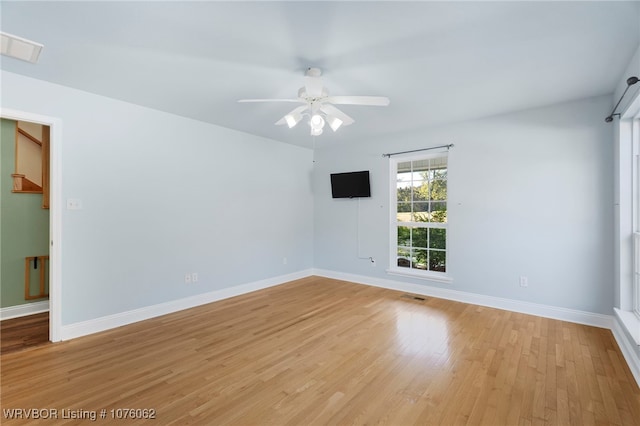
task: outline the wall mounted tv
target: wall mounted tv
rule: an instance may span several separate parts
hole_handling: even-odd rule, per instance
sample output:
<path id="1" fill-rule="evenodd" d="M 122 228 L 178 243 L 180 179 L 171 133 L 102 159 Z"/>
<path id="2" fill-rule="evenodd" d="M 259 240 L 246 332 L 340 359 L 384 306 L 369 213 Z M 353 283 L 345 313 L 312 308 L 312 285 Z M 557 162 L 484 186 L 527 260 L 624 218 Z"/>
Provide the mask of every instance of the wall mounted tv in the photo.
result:
<path id="1" fill-rule="evenodd" d="M 332 198 L 350 198 L 371 197 L 370 188 L 369 171 L 357 171 L 359 172 L 336 173 L 331 175 L 331 180 Z"/>

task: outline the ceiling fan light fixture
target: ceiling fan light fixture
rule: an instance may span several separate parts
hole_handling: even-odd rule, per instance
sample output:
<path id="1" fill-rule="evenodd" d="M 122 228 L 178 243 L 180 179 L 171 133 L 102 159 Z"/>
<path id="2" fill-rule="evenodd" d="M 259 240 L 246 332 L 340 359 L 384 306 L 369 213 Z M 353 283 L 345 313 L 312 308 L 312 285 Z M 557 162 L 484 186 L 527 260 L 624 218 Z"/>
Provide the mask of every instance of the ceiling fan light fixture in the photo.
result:
<path id="1" fill-rule="evenodd" d="M 317 129 L 322 130 L 325 124 L 325 121 L 321 115 L 317 114 L 316 114 L 311 117 L 310 121 L 310 125 L 312 129 Z"/>
<path id="2" fill-rule="evenodd" d="M 287 114 L 284 118 L 285 121 L 289 128 L 292 128 L 298 124 L 298 123 L 302 118 L 302 114 L 296 113 L 298 114 Z"/>
<path id="3" fill-rule="evenodd" d="M 331 128 L 334 132 L 338 130 L 344 122 L 342 120 L 336 117 L 332 116 L 328 116 L 327 115 L 326 120 Z"/>

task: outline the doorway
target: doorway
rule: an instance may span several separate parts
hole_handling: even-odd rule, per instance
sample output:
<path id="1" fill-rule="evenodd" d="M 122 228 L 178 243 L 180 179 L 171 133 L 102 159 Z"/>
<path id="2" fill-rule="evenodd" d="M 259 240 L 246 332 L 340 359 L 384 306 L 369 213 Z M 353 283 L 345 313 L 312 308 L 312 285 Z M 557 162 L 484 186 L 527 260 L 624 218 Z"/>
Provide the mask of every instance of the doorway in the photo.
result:
<path id="1" fill-rule="evenodd" d="M 47 242 L 49 250 L 49 267 L 47 272 L 49 292 L 48 333 L 48 340 L 52 342 L 61 341 L 61 276 L 60 272 L 61 224 L 61 190 L 60 169 L 61 119 L 17 110 L 2 108 L 0 112 L 0 118 L 16 121 L 21 121 L 48 126 L 50 131 L 49 140 L 50 147 L 49 164 L 49 233 Z M 6 313 L 2 311 L 2 318 L 8 317 Z"/>

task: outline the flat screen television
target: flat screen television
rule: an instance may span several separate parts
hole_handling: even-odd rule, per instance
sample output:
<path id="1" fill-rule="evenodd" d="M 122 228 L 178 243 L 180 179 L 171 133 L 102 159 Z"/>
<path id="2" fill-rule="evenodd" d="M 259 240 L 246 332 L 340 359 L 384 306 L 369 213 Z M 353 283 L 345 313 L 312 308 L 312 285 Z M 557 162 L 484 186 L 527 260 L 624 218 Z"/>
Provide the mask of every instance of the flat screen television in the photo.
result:
<path id="1" fill-rule="evenodd" d="M 371 197 L 370 188 L 369 171 L 356 171 L 358 172 L 336 173 L 331 175 L 331 180 L 332 198 L 350 198 Z"/>

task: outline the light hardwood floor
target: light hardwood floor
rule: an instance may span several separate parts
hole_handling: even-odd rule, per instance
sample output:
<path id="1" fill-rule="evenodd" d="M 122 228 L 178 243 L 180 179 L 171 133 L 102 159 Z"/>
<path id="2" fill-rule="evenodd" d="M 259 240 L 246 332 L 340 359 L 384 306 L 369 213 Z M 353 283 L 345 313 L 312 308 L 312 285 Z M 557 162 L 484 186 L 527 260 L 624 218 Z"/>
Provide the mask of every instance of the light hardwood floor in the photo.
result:
<path id="1" fill-rule="evenodd" d="M 301 425 L 342 424 L 436 425 L 473 424 L 500 425 L 589 425 L 593 424 L 640 425 L 640 392 L 609 330 L 433 298 L 419 301 L 393 291 L 311 276 L 291 283 L 74 340 L 1 356 L 1 408 L 54 408 L 60 410 L 107 410 L 107 418 L 94 423 L 125 425 L 146 422 L 111 419 L 111 410 L 121 408 L 156 409 L 156 419 L 146 423 L 162 425 L 281 424 Z M 41 424 L 89 424 L 95 422 L 61 418 Z"/>

